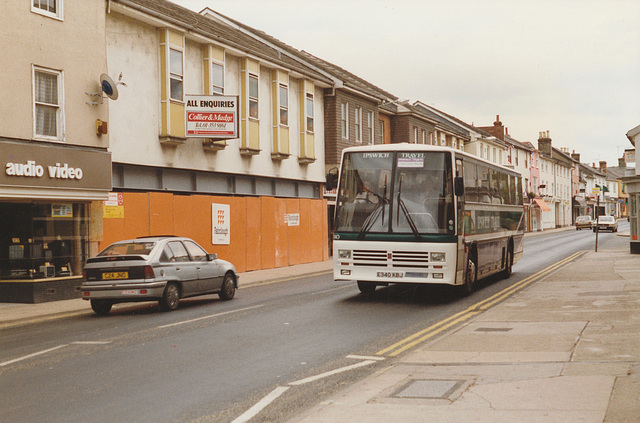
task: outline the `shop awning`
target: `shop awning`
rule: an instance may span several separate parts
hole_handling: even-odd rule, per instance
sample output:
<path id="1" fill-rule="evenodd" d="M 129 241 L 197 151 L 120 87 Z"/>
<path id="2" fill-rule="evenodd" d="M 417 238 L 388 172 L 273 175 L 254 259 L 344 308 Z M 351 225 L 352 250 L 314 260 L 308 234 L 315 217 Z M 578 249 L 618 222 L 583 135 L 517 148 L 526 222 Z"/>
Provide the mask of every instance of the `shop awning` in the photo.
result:
<path id="1" fill-rule="evenodd" d="M 581 207 L 587 207 L 587 204 L 583 197 L 574 197 L 575 200 L 577 204 Z"/>
<path id="2" fill-rule="evenodd" d="M 551 211 L 551 209 L 544 200 L 536 198 L 534 198 L 535 203 L 540 207 L 542 211 Z"/>

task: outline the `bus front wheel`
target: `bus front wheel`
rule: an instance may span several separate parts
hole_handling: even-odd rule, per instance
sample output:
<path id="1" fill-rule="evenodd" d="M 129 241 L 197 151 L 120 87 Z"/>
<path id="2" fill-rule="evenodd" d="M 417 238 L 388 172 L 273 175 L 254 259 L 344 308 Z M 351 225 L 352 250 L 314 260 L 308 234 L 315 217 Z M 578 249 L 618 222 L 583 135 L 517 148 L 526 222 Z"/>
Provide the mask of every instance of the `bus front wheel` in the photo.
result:
<path id="1" fill-rule="evenodd" d="M 467 267 L 465 274 L 465 279 L 463 284 L 459 286 L 459 292 L 461 296 L 468 296 L 473 292 L 477 278 L 477 267 L 475 258 L 473 256 L 469 256 L 468 260 Z"/>
<path id="2" fill-rule="evenodd" d="M 372 282 L 359 281 L 358 280 L 357 285 L 359 289 L 362 294 L 372 294 L 376 289 L 376 284 Z"/>

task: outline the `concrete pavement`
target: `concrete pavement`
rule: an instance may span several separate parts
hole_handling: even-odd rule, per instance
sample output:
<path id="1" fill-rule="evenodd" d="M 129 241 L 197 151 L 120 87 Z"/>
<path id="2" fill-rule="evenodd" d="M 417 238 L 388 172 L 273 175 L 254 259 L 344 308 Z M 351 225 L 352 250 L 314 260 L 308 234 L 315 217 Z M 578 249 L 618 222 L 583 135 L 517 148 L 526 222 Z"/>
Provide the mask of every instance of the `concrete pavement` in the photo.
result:
<path id="1" fill-rule="evenodd" d="M 540 279 L 501 302 L 485 309 L 481 307 L 469 311 L 473 315 L 449 331 L 412 349 L 394 360 L 385 368 L 291 421 L 297 423 L 354 422 L 382 423 L 393 422 L 589 422 L 640 422 L 640 258 L 625 251 L 582 252 L 579 257 L 550 273 L 540 275 Z"/>

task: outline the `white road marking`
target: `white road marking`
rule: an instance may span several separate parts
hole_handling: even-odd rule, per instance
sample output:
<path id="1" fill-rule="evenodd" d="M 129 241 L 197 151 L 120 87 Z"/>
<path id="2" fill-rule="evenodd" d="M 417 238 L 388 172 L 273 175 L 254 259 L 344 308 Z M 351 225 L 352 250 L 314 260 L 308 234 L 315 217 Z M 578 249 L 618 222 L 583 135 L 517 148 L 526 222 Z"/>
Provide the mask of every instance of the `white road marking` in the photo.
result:
<path id="1" fill-rule="evenodd" d="M 112 342 L 110 341 L 74 341 L 76 342 L 72 342 L 72 344 L 81 345 L 104 345 L 109 344 Z"/>
<path id="2" fill-rule="evenodd" d="M 261 411 L 281 395 L 289 389 L 289 387 L 278 387 L 275 389 L 252 407 L 240 416 L 231 423 L 243 423 L 247 422 Z"/>
<path id="3" fill-rule="evenodd" d="M 357 355 L 347 355 L 347 358 L 359 360 L 370 360 L 381 361 L 385 360 L 385 357 L 364 356 Z"/>
<path id="4" fill-rule="evenodd" d="M 303 379 L 293 382 L 289 383 L 289 385 L 296 386 L 302 385 L 308 383 L 347 371 L 372 364 L 376 362 L 376 360 L 368 360 L 349 366 L 344 367 L 327 372 L 314 376 Z"/>
<path id="5" fill-rule="evenodd" d="M 259 308 L 264 306 L 264 304 L 240 309 L 215 314 L 189 320 L 158 326 L 157 329 L 172 327 L 195 322 L 211 318 L 218 317 L 224 315 L 235 313 L 248 310 Z"/>
<path id="6" fill-rule="evenodd" d="M 53 351 L 68 346 L 68 344 L 64 344 L 58 346 L 41 351 L 34 353 L 21 357 L 8 361 L 1 363 L 0 362 L 0 367 L 1 367 L 21 361 L 27 359 Z"/>

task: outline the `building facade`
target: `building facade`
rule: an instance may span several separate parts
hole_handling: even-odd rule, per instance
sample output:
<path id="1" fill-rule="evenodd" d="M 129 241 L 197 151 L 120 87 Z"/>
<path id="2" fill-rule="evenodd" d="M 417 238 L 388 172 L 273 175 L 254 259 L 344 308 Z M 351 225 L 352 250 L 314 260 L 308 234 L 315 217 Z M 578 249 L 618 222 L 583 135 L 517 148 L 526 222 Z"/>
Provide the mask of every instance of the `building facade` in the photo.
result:
<path id="1" fill-rule="evenodd" d="M 122 75 L 123 86 L 118 101 L 110 104 L 110 125 L 113 166 L 113 190 L 121 200 L 117 210 L 108 209 L 104 219 L 104 245 L 117 239 L 168 233 L 192 237 L 206 249 L 233 263 L 242 272 L 324 260 L 328 257 L 326 228 L 315 223 L 327 219 L 326 201 L 321 196 L 325 178 L 324 155 L 324 92 L 333 82 L 321 73 L 299 62 L 271 43 L 258 39 L 237 23 L 209 9 L 196 13 L 167 1 L 113 0 L 106 20 L 108 68 L 111 75 Z M 186 110 L 201 100 L 215 108 L 217 103 L 233 106 L 238 133 L 223 136 L 198 136 L 186 129 L 192 116 Z"/>
<path id="2" fill-rule="evenodd" d="M 97 247 L 102 235 L 101 206 L 111 189 L 111 163 L 108 134 L 100 131 L 103 122 L 108 121 L 108 100 L 100 88 L 101 75 L 107 72 L 105 40 L 104 1 L 89 0 L 85 2 L 10 2 L 5 5 L 0 21 L 3 30 L 0 36 L 4 59 L 0 63 L 0 69 L 5 76 L 0 81 L 0 151 L 3 170 L 0 176 L 0 215 L 3 223 L 0 227 L 0 302 L 38 302 L 66 298 L 75 295 L 75 288 L 79 285 L 84 261 Z"/>

